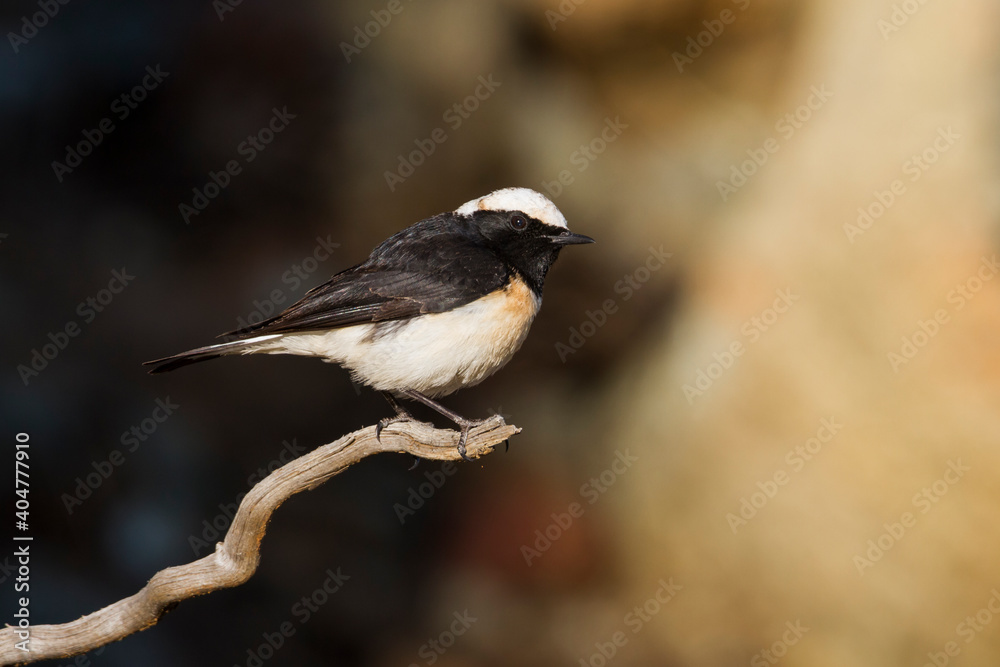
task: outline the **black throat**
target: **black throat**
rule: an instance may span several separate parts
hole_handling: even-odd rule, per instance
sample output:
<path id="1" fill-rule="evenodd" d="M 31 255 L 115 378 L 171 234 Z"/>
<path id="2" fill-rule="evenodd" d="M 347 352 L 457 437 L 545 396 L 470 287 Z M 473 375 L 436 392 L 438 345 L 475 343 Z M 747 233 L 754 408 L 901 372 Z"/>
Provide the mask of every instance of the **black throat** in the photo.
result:
<path id="1" fill-rule="evenodd" d="M 560 248 L 553 246 L 544 250 L 539 249 L 532 253 L 505 257 L 504 262 L 511 270 L 521 276 L 535 295 L 541 298 L 547 272 L 557 257 Z"/>

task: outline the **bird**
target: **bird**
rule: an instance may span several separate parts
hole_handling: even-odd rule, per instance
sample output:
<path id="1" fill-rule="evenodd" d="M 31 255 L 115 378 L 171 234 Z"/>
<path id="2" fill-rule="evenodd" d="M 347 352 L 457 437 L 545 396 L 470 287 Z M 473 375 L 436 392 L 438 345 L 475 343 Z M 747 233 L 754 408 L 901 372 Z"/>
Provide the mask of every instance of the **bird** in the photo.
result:
<path id="1" fill-rule="evenodd" d="M 511 186 L 468 201 L 453 211 L 437 214 L 403 229 L 377 246 L 365 261 L 340 272 L 277 315 L 239 330 L 223 334 L 227 341 L 146 362 L 152 375 L 225 355 L 284 354 L 311 356 L 346 367 L 355 381 L 382 393 L 395 414 L 376 425 L 376 438 L 390 424 L 414 419 L 396 400 L 406 398 L 423 404 L 454 422 L 460 429 L 458 453 L 467 461 L 466 446 L 470 429 L 487 420 L 469 420 L 434 400 L 479 383 L 504 366 L 520 348 L 541 305 L 546 274 L 565 246 L 594 243 L 593 238 L 570 231 L 565 217 L 548 197 L 529 188 Z"/>

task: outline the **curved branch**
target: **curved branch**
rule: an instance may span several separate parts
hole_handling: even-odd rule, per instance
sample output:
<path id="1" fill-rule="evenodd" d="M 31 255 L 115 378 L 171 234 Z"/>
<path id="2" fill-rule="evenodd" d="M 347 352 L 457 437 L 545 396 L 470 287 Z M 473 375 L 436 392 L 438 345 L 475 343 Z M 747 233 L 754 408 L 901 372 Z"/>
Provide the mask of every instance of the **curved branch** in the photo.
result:
<path id="1" fill-rule="evenodd" d="M 0 628 L 0 665 L 26 664 L 44 659 L 68 657 L 89 651 L 154 625 L 166 611 L 185 599 L 242 584 L 252 576 L 259 564 L 259 546 L 272 513 L 289 497 L 304 490 L 311 490 L 365 457 L 382 452 L 406 453 L 426 459 L 457 460 L 457 431 L 437 429 L 428 424 L 413 421 L 392 424 L 381 433 L 381 441 L 375 439 L 375 426 L 370 426 L 342 437 L 282 466 L 255 486 L 243 499 L 223 542 L 217 544 L 215 552 L 189 564 L 167 568 L 155 574 L 139 592 L 74 621 L 62 624 L 30 626 L 29 653 L 14 647 L 20 640 L 14 627 Z M 505 423 L 502 417 L 495 416 L 470 431 L 467 448 L 470 457 L 477 458 L 491 452 L 494 447 L 521 430 Z"/>

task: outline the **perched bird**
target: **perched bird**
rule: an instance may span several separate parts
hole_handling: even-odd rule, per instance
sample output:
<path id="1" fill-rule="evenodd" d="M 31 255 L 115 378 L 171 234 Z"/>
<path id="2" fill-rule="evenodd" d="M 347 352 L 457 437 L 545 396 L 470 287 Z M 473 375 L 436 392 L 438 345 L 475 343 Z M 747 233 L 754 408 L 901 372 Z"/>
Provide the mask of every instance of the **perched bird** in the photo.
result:
<path id="1" fill-rule="evenodd" d="M 289 354 L 315 356 L 349 369 L 354 380 L 381 392 L 397 414 L 378 423 L 376 436 L 390 423 L 412 419 L 394 398 L 415 399 L 454 421 L 461 429 L 458 451 L 467 461 L 466 444 L 470 428 L 483 422 L 464 418 L 433 400 L 479 383 L 506 364 L 522 344 L 539 309 L 546 273 L 565 245 L 591 243 L 594 239 L 569 231 L 565 217 L 548 198 L 527 188 L 506 188 L 467 202 L 453 212 L 439 214 L 401 230 L 374 249 L 366 261 L 339 273 L 275 317 L 227 335 L 236 339 L 147 362 L 153 374 L 168 371 L 196 362 L 232 354 Z"/>

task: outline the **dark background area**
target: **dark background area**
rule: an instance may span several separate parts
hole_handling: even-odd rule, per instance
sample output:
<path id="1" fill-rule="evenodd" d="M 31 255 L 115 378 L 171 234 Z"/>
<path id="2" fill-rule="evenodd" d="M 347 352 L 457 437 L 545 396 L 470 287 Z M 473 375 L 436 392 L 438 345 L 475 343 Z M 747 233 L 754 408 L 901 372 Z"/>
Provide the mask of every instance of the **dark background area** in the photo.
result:
<path id="1" fill-rule="evenodd" d="M 443 402 L 470 418 L 500 413 L 523 429 L 509 450 L 452 469 L 395 455 L 373 457 L 280 507 L 268 529 L 258 571 L 245 585 L 181 603 L 154 627 L 82 658 L 94 665 L 245 665 L 283 622 L 295 628 L 265 665 L 596 665 L 614 632 L 628 630 L 610 665 L 742 665 L 776 646 L 785 665 L 918 665 L 957 637 L 965 664 L 994 664 L 1000 648 L 995 620 L 966 643 L 955 625 L 984 606 L 997 582 L 997 510 L 1000 283 L 984 280 L 963 309 L 950 298 L 996 250 L 1000 171 L 997 167 L 997 9 L 989 0 L 925 5 L 894 20 L 894 3 L 697 0 L 598 2 L 403 0 L 386 24 L 386 3 L 84 3 L 71 0 L 24 42 L 10 42 L 40 5 L 15 1 L 0 8 L 0 305 L 2 476 L 11 480 L 15 433 L 31 436 L 31 615 L 35 623 L 64 623 L 132 594 L 158 570 L 205 555 L 227 526 L 226 509 L 251 487 L 258 472 L 390 414 L 383 400 L 335 366 L 291 356 L 230 358 L 150 377 L 140 363 L 211 342 L 247 318 L 285 307 L 401 228 L 501 187 L 527 186 L 551 195 L 573 228 L 598 242 L 565 252 L 549 274 L 543 307 L 521 352 L 496 376 Z M 912 499 L 959 458 L 972 468 L 925 516 Z M 799 473 L 784 458 L 831 418 L 846 425 Z M 781 471 L 796 474 L 737 530 L 728 517 Z M 242 169 L 189 221 L 181 211 L 233 159 Z M 447 136 L 401 183 L 385 178 L 437 128 Z M 276 110 L 295 116 L 251 162 L 239 146 L 269 124 Z M 902 366 L 889 361 L 941 307 L 949 318 Z M 574 501 L 587 511 L 532 559 L 524 554 Z M 655 597 L 664 580 L 684 586 L 632 633 L 627 614 Z M 107 117 L 114 126 L 68 174 L 53 169 Z M 906 510 L 918 523 L 875 560 L 869 547 Z M 0 615 L 9 623 L 15 610 L 8 546 L 0 548 Z M 123 118 L 115 101 L 141 84 L 150 69 L 169 73 Z M 332 571 L 350 578 L 305 621 L 300 602 L 320 590 Z M 466 611 L 478 620 L 440 656 L 426 649 Z M 861 233 L 848 229 L 900 178 L 905 188 Z M 135 277 L 98 312 L 88 315 L 87 298 L 108 298 L 115 271 Z M 55 337 L 66 344 L 36 375 L 23 370 Z M 16 496 L 0 484 L 0 521 L 9 526 Z M 768 312 L 782 289 L 798 296 L 790 311 Z M 905 165 L 934 149 L 933 159 L 914 181 Z M 443 479 L 421 506 L 402 511 L 414 494 Z M 811 628 L 799 642 L 782 639 L 795 620 Z M 374 36 L 355 53 L 347 48 L 367 26 Z M 612 475 L 612 463 L 627 454 L 639 462 Z M 151 432 L 137 444 L 126 434 L 145 423 Z M 667 263 L 649 272 L 655 251 L 672 253 Z M 731 342 L 742 341 L 746 354 L 726 360 Z M 941 150 L 944 127 L 961 137 Z M 591 479 L 613 481 L 592 497 Z"/>
<path id="2" fill-rule="evenodd" d="M 147 376 L 140 362 L 203 344 L 256 312 L 266 315 L 276 289 L 284 307 L 334 273 L 364 259 L 371 247 L 404 226 L 502 186 L 536 184 L 515 166 L 526 138 L 505 143 L 493 130 L 513 100 L 487 100 L 453 132 L 441 112 L 475 91 L 479 74 L 444 73 L 431 85 L 385 64 L 385 43 L 420 6 L 410 4 L 349 64 L 339 46 L 381 6 L 340 8 L 319 3 L 244 3 L 220 18 L 209 3 L 167 4 L 68 4 L 15 54 L 4 53 L 0 88 L 5 162 L 2 302 L 13 326 L 4 329 L 4 424 L 31 435 L 32 617 L 37 622 L 68 621 L 137 591 L 155 571 L 207 554 L 216 541 L 203 522 L 229 523 L 222 508 L 250 488 L 248 477 L 290 451 L 300 454 L 389 414 L 378 394 L 354 386 L 339 368 L 300 358 L 234 359 L 165 376 Z M 244 664 L 263 634 L 291 619 L 298 631 L 274 660 L 280 664 L 381 664 L 390 656 L 419 663 L 419 646 L 448 626 L 451 608 L 433 618 L 441 581 L 484 575 L 515 588 L 539 583 L 504 539 L 519 529 L 530 536 L 533 499 L 546 495 L 545 473 L 515 459 L 543 441 L 526 436 L 514 440 L 512 455 L 461 467 L 423 507 L 399 517 L 410 493 L 441 467 L 427 462 L 412 472 L 403 456 L 378 456 L 281 508 L 267 534 L 260 570 L 246 586 L 183 604 L 155 629 L 109 647 L 92 662 L 105 665 Z M 573 385 L 601 375 L 601 362 L 562 365 L 552 342 L 574 319 L 591 285 L 605 283 L 622 260 L 593 254 L 563 259 L 549 281 L 548 302 L 526 347 L 503 374 L 447 403 L 472 417 L 502 411 L 511 420 L 558 401 L 570 407 L 549 416 L 554 426 L 573 419 Z M 566 56 L 545 42 L 536 18 L 523 10 L 486 6 L 435 10 L 497 23 L 490 30 L 506 56 L 496 69 L 501 98 L 512 84 L 505 72 L 522 66 L 557 67 Z M 439 125 L 451 135 L 411 178 L 391 192 L 382 173 Z M 244 168 L 188 225 L 179 207 L 235 158 Z M 82 329 L 40 374 L 23 379 L 17 369 L 72 320 Z M 291 612 L 294 604 L 323 584 L 328 568 L 351 578 L 308 623 Z M 274 108 L 296 116 L 251 163 L 237 147 L 268 124 Z M 115 126 L 71 172 L 57 177 L 52 165 L 100 125 L 108 117 Z M 108 287 L 115 269 L 135 278 L 87 324 L 77 305 Z M 124 119 L 113 102 L 142 82 L 148 66 L 169 73 Z M 131 452 L 121 437 L 153 415 L 159 399 L 180 406 Z M 95 490 L 78 486 L 103 465 L 117 448 L 125 459 Z M 7 4 L 2 24 L 13 29 L 34 5 Z M 647 309 L 670 298 L 663 284 L 642 297 Z M 639 317 L 615 327 L 641 336 Z M 3 594 L 3 617 L 11 617 L 13 597 Z M 578 213 L 575 228 L 599 230 Z"/>

